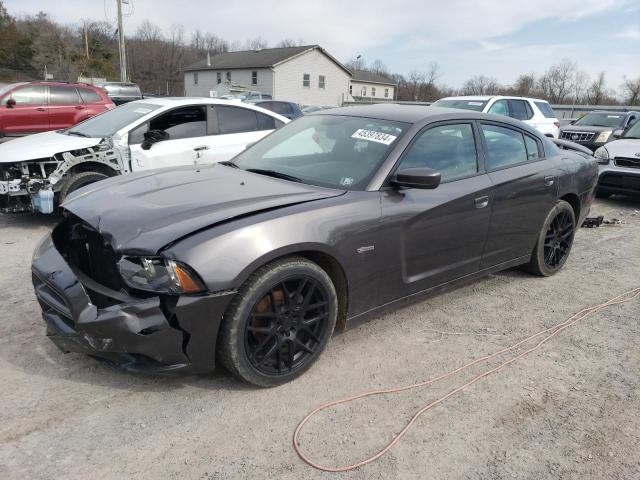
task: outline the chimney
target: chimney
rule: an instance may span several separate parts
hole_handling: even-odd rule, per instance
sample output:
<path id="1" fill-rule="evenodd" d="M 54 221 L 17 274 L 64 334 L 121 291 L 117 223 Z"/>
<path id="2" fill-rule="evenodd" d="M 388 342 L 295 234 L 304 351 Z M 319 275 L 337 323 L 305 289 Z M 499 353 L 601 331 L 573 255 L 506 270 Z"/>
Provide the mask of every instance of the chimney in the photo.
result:
<path id="1" fill-rule="evenodd" d="M 210 52 L 207 52 L 207 60 L 206 64 L 207 66 L 211 66 L 211 61 Z"/>

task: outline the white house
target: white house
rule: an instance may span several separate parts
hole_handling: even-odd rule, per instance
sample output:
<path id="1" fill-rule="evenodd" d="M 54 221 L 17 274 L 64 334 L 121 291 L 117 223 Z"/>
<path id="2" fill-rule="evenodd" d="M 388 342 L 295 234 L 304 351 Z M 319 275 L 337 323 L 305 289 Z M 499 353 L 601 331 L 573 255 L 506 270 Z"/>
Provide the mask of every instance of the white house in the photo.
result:
<path id="1" fill-rule="evenodd" d="M 184 69 L 185 96 L 210 96 L 219 97 L 235 91 L 256 91 L 279 100 L 293 101 L 305 105 L 338 106 L 349 99 L 351 72 L 337 60 L 318 45 L 264 49 L 223 53 L 204 59 Z"/>
<path id="2" fill-rule="evenodd" d="M 349 93 L 351 98 L 356 101 L 370 101 L 393 100 L 396 98 L 397 84 L 393 79 L 385 75 L 367 71 L 356 70 L 352 72 L 352 76 Z"/>

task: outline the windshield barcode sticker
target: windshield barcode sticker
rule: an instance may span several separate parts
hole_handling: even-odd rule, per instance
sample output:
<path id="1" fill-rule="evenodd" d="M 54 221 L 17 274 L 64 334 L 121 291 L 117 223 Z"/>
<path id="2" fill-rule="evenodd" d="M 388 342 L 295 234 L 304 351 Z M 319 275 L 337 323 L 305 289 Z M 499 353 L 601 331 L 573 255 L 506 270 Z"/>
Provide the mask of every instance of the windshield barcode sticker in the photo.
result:
<path id="1" fill-rule="evenodd" d="M 135 113 L 139 113 L 144 114 L 151 112 L 153 110 L 146 108 L 138 108 L 134 110 Z"/>
<path id="2" fill-rule="evenodd" d="M 371 130 L 363 129 L 359 129 L 350 137 L 357 139 L 366 140 L 389 145 L 398 137 L 392 135 L 381 132 Z"/>
<path id="3" fill-rule="evenodd" d="M 475 106 L 482 106 L 483 104 L 483 102 L 470 101 L 469 100 L 468 105 Z"/>

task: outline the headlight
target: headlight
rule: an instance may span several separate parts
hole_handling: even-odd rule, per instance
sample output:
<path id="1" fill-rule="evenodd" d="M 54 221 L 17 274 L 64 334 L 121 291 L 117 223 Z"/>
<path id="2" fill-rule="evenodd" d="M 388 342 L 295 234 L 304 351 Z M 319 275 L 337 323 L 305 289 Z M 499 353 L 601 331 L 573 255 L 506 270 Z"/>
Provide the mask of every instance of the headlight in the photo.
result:
<path id="1" fill-rule="evenodd" d="M 595 143 L 604 143 L 608 140 L 612 133 L 612 131 L 602 131 L 597 137 L 595 141 Z"/>
<path id="2" fill-rule="evenodd" d="M 609 162 L 609 153 L 606 148 L 603 146 L 595 150 L 594 155 L 594 156 L 598 161 L 599 164 L 608 164 Z"/>
<path id="3" fill-rule="evenodd" d="M 121 259 L 117 264 L 121 275 L 126 284 L 135 289 L 158 293 L 175 294 L 190 294 L 203 292 L 205 288 L 202 282 L 190 268 L 177 262 L 161 257 L 136 257 L 128 256 Z"/>

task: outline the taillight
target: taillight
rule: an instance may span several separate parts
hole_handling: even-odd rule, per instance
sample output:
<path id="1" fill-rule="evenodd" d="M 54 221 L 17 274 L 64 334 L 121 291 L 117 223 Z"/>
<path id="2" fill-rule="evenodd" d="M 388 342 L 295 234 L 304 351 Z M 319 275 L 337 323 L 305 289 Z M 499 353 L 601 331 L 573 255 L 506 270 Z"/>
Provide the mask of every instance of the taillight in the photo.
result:
<path id="1" fill-rule="evenodd" d="M 554 125 L 558 128 L 560 128 L 560 123 L 561 122 L 557 121 L 553 123 L 555 124 Z"/>

